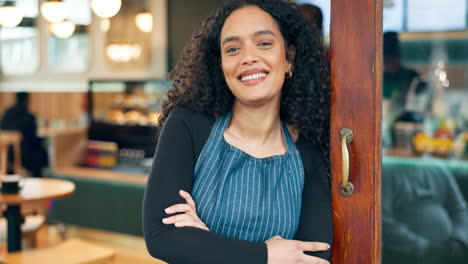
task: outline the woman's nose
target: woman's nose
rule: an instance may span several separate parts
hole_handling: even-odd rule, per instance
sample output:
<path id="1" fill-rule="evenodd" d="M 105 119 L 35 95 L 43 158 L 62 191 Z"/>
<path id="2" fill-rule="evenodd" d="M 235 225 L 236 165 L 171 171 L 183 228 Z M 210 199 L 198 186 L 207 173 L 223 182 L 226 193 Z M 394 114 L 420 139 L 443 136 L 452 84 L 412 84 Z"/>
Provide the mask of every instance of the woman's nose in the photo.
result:
<path id="1" fill-rule="evenodd" d="M 258 62 L 258 57 L 254 49 L 251 49 L 248 48 L 244 49 L 244 54 L 242 64 L 246 64 L 247 65 Z"/>

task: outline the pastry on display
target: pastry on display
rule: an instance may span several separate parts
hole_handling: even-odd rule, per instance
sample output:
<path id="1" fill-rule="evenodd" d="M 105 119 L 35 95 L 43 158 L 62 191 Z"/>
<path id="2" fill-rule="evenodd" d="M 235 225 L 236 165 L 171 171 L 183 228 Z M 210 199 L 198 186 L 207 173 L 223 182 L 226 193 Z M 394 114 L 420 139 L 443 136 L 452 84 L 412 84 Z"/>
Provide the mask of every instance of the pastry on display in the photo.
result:
<path id="1" fill-rule="evenodd" d="M 125 114 L 126 119 L 126 123 L 131 124 L 137 124 L 142 117 L 144 115 L 138 111 L 134 110 L 130 111 Z"/>
<path id="2" fill-rule="evenodd" d="M 152 112 L 148 115 L 149 123 L 152 125 L 157 126 L 158 124 L 158 120 L 161 113 L 157 112 Z"/>
<path id="3" fill-rule="evenodd" d="M 123 124 L 126 122 L 126 118 L 124 113 L 120 110 L 111 110 L 109 113 L 108 117 L 109 121 L 115 123 L 119 124 Z"/>

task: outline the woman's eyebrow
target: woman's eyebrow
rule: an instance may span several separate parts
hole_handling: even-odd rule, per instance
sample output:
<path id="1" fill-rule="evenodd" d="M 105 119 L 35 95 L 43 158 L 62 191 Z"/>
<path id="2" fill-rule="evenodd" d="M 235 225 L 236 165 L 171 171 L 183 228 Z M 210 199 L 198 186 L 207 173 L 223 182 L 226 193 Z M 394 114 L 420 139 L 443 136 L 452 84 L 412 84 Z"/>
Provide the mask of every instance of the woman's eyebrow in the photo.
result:
<path id="1" fill-rule="evenodd" d="M 276 36 L 272 31 L 268 30 L 259 30 L 261 31 L 256 31 L 253 35 L 253 36 L 264 35 L 271 35 L 276 37 Z M 221 46 L 222 46 L 228 42 L 234 41 L 238 41 L 240 38 L 237 36 L 232 36 L 224 39 Z"/>
<path id="2" fill-rule="evenodd" d="M 263 35 L 271 35 L 276 37 L 276 36 L 272 31 L 268 30 L 262 30 L 258 31 L 253 34 L 254 36 Z"/>
<path id="3" fill-rule="evenodd" d="M 225 39 L 224 38 L 224 42 L 223 40 L 221 47 L 222 46 L 228 42 L 235 41 L 239 40 L 239 37 L 237 36 L 232 36 L 230 37 L 229 37 Z"/>

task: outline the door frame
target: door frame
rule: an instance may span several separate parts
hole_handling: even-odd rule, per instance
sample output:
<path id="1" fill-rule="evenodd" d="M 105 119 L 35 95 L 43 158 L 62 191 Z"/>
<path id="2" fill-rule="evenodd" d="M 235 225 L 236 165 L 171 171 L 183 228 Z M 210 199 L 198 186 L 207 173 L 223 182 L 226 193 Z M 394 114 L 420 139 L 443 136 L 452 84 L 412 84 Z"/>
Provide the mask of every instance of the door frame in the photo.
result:
<path id="1" fill-rule="evenodd" d="M 334 228 L 334 237 L 332 253 L 332 264 L 378 264 L 381 260 L 381 223 L 380 219 L 381 211 L 380 207 L 381 193 L 380 181 L 381 169 L 381 98 L 382 64 L 382 0 L 331 0 L 331 34 L 330 38 L 331 70 L 331 108 L 330 149 L 332 201 Z M 349 179 L 355 187 L 354 193 L 349 197 L 345 197 L 341 194 L 339 186 L 342 182 L 342 148 L 340 134 L 341 128 L 350 128 L 354 134 L 352 141 L 347 145 L 349 153 Z"/>

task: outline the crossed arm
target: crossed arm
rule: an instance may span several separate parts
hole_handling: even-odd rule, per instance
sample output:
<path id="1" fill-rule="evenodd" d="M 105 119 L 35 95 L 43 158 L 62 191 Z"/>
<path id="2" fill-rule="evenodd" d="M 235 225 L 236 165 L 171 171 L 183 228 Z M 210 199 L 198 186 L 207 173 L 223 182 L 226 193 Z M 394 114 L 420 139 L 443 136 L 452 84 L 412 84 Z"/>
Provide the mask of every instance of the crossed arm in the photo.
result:
<path id="1" fill-rule="evenodd" d="M 196 214 L 195 207 L 190 211 L 191 201 L 187 198 L 192 190 L 193 169 L 194 165 L 193 144 L 189 128 L 186 123 L 173 112 L 166 122 L 159 140 L 145 194 L 143 206 L 143 223 L 145 239 L 149 253 L 154 257 L 168 262 L 172 264 L 183 263 L 227 263 L 242 263 L 251 264 L 266 263 L 270 264 L 279 263 L 285 264 L 292 263 L 329 263 L 321 258 L 304 254 L 305 251 L 315 251 L 328 249 L 327 245 L 320 243 L 286 240 L 276 237 L 264 242 L 253 242 L 223 237 L 207 230 L 202 222 L 194 218 Z M 173 218 L 164 224 L 163 219 L 168 219 L 176 213 L 186 214 L 178 224 Z M 171 213 L 167 208 L 175 209 Z M 185 190 L 185 194 L 178 191 Z M 314 225 L 310 221 L 307 225 Z"/>

